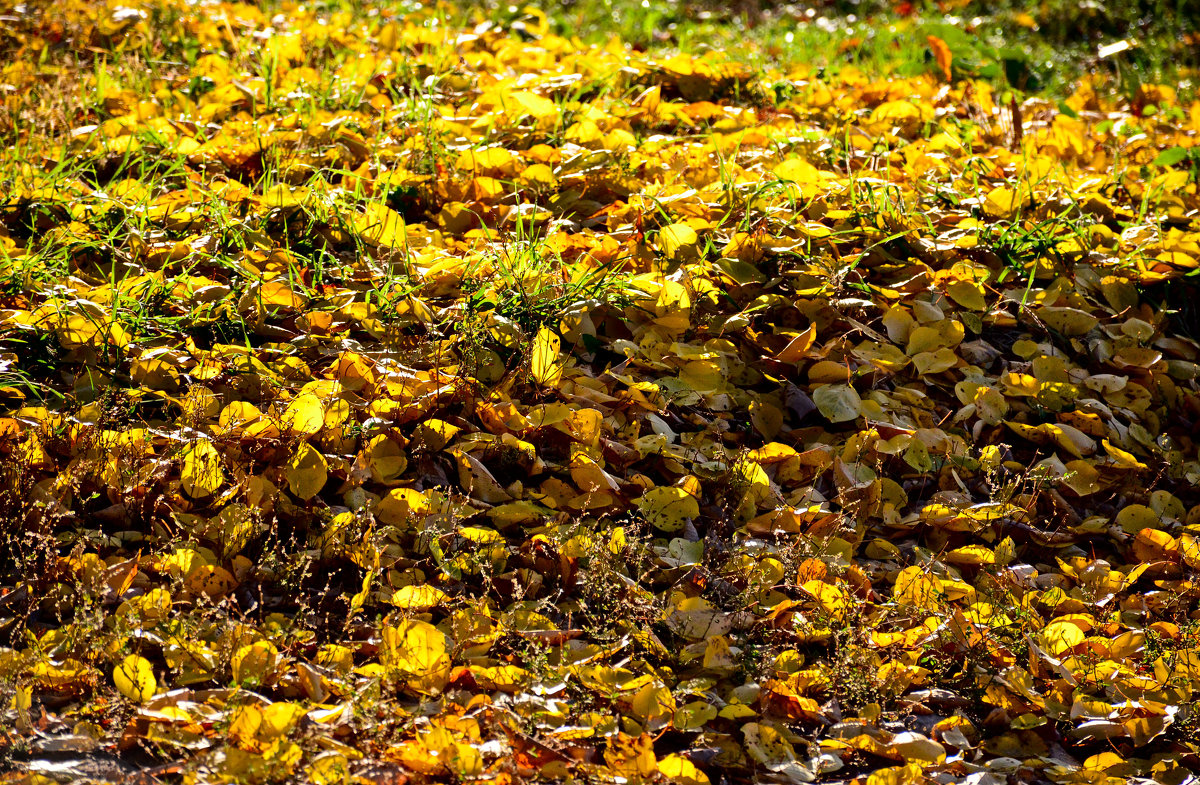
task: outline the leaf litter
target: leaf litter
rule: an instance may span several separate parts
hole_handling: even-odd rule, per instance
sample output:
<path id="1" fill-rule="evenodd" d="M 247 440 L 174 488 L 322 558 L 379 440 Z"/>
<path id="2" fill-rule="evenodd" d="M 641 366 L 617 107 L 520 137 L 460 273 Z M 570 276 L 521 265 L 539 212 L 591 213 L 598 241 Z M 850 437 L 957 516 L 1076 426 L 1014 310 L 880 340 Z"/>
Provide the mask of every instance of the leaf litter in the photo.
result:
<path id="1" fill-rule="evenodd" d="M 50 16 L 28 8 L 5 20 L 6 184 L 0 229 L 4 585 L 0 590 L 0 679 L 11 781 L 126 777 L 131 762 L 155 780 L 193 782 L 601 781 L 606 782 L 1183 782 L 1197 765 L 1199 459 L 1193 434 L 1200 363 L 1190 279 L 1200 263 L 1194 148 L 1200 105 L 1177 106 L 1171 88 L 1143 84 L 1133 106 L 1106 100 L 1103 83 L 1082 83 L 1065 103 L 1004 101 L 986 82 L 953 81 L 951 49 L 932 36 L 929 74 L 880 80 L 848 68 L 828 80 L 805 66 L 757 70 L 723 56 L 650 53 L 559 38 L 533 9 L 515 26 L 450 27 L 434 15 L 287 8 L 275 17 L 241 3 L 124 5 L 70 2 Z M 46 760 L 43 751 L 105 752 L 78 768 Z M 36 106 L 57 108 L 67 125 L 40 127 Z"/>

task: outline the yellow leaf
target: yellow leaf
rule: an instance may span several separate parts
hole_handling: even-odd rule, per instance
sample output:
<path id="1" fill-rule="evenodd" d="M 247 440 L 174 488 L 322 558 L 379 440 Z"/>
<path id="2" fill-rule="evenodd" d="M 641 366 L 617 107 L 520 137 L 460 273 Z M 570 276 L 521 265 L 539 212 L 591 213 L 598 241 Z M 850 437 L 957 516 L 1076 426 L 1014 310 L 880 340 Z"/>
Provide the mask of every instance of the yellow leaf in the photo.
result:
<path id="1" fill-rule="evenodd" d="M 848 385 L 842 384 L 828 384 L 817 389 L 811 395 L 812 401 L 816 404 L 818 411 L 832 423 L 844 422 L 856 419 L 861 413 L 861 399 L 856 391 Z"/>
<path id="2" fill-rule="evenodd" d="M 686 597 L 681 592 L 671 596 L 671 604 L 665 620 L 667 625 L 678 634 L 693 640 L 705 639 L 727 633 L 733 626 L 732 614 L 724 613 L 717 610 L 703 597 Z"/>
<path id="3" fill-rule="evenodd" d="M 718 716 L 718 708 L 702 700 L 690 702 L 675 710 L 672 723 L 678 730 L 697 730 Z M 712 669 L 709 665 L 705 664 L 706 669 Z M 707 664 L 708 658 L 707 653 L 705 659 Z"/>
<path id="4" fill-rule="evenodd" d="M 533 676 L 530 672 L 517 666 L 509 665 L 501 665 L 490 667 L 476 665 L 471 667 L 471 671 L 477 683 L 489 690 L 499 690 L 512 693 L 518 692 L 532 680 Z"/>
<path id="5" fill-rule="evenodd" d="M 926 609 L 935 609 L 941 600 L 942 590 L 940 582 L 935 578 L 929 575 L 919 566 L 910 566 L 901 571 L 897 577 L 893 589 L 894 597 L 899 605 L 910 605 Z"/>
<path id="6" fill-rule="evenodd" d="M 683 489 L 674 487 L 655 487 L 646 492 L 637 502 L 643 514 L 651 525 L 660 530 L 668 532 L 678 531 L 684 527 L 689 520 L 699 515 L 699 504 L 693 496 Z"/>
<path id="7" fill-rule="evenodd" d="M 316 785 L 343 785 L 350 781 L 350 769 L 349 762 L 346 756 L 336 752 L 329 752 L 317 756 L 307 768 L 307 778 Z"/>
<path id="8" fill-rule="evenodd" d="M 1164 732 L 1167 727 L 1167 716 L 1159 716 L 1135 718 L 1127 720 L 1123 723 L 1132 743 L 1136 747 L 1142 747 Z"/>
<path id="9" fill-rule="evenodd" d="M 285 466 L 285 474 L 289 489 L 294 495 L 307 502 L 317 495 L 326 483 L 328 475 L 327 463 L 321 453 L 307 443 L 302 443 Z"/>
<path id="10" fill-rule="evenodd" d="M 1140 504 L 1131 504 L 1121 509 L 1116 516 L 1115 522 L 1130 534 L 1136 534 L 1145 528 L 1159 528 L 1162 524 L 1161 516 L 1148 506 Z"/>
<path id="11" fill-rule="evenodd" d="M 406 226 L 403 216 L 376 201 L 368 204 L 363 214 L 356 219 L 356 227 L 361 237 L 370 244 L 390 248 L 403 247 L 406 241 Z"/>
<path id="12" fill-rule="evenodd" d="M 315 434 L 321 430 L 324 425 L 325 407 L 317 396 L 310 393 L 302 393 L 290 402 L 283 414 L 283 423 L 290 433 L 305 436 Z"/>
<path id="13" fill-rule="evenodd" d="M 408 680 L 409 685 L 422 692 L 439 691 L 449 679 L 450 659 L 447 653 L 447 639 L 442 632 L 429 623 L 412 619 L 404 619 L 393 625 L 383 626 L 379 651 L 380 662 L 391 675 Z"/>
<path id="14" fill-rule="evenodd" d="M 214 530 L 223 545 L 223 555 L 228 558 L 240 552 L 254 532 L 254 519 L 249 508 L 243 504 L 231 504 L 222 510 L 210 523 L 209 532 Z"/>
<path id="15" fill-rule="evenodd" d="M 516 174 L 521 163 L 521 159 L 517 155 L 502 147 L 491 147 L 477 150 L 467 150 L 461 153 L 456 163 L 457 169 L 468 171 L 472 171 L 477 175 L 487 175 L 502 178 L 510 178 Z"/>
<path id="16" fill-rule="evenodd" d="M 658 762 L 658 771 L 670 782 L 682 785 L 710 785 L 710 780 L 704 772 L 699 769 L 687 758 L 677 754 L 670 754 Z M 713 716 L 717 714 L 714 709 Z"/>
<path id="17" fill-rule="evenodd" d="M 742 729 L 745 739 L 746 750 L 750 757 L 771 771 L 779 770 L 796 761 L 795 751 L 789 741 L 777 730 L 769 725 L 748 722 Z"/>
<path id="18" fill-rule="evenodd" d="M 1174 537 L 1166 531 L 1152 528 L 1145 528 L 1138 532 L 1133 541 L 1133 554 L 1138 561 L 1145 562 L 1153 562 L 1169 560 L 1178 555 L 1179 547 Z"/>
<path id="19" fill-rule="evenodd" d="M 785 363 L 795 364 L 805 357 L 815 344 L 816 338 L 816 325 L 814 324 L 796 336 L 781 350 L 775 355 L 775 359 Z"/>
<path id="20" fill-rule="evenodd" d="M 936 374 L 950 369 L 958 364 L 959 358 L 952 349 L 943 347 L 933 351 L 921 352 L 912 357 L 912 363 L 920 375 Z"/>
<path id="21" fill-rule="evenodd" d="M 139 385 L 148 388 L 169 391 L 174 391 L 178 389 L 179 381 L 179 374 L 175 366 L 166 360 L 157 358 L 143 358 L 134 362 L 130 370 L 131 377 Z"/>
<path id="22" fill-rule="evenodd" d="M 866 779 L 866 785 L 915 785 L 929 781 L 923 771 L 920 763 L 914 762 L 901 766 L 895 766 L 878 769 L 870 774 Z M 871 739 L 867 736 L 860 735 L 857 740 Z"/>
<path id="23" fill-rule="evenodd" d="M 520 181 L 524 184 L 530 186 L 539 186 L 549 188 L 557 186 L 558 181 L 553 170 L 550 166 L 543 164 L 535 164 L 526 168 L 521 174 Z"/>
<path id="24" fill-rule="evenodd" d="M 384 434 L 380 434 L 372 439 L 364 451 L 365 458 L 373 479 L 377 482 L 386 484 L 393 483 L 407 469 L 408 461 L 399 444 Z"/>
<path id="25" fill-rule="evenodd" d="M 784 424 L 784 413 L 778 406 L 765 401 L 757 400 L 750 403 L 749 410 L 751 423 L 757 432 L 765 438 L 772 438 L 779 434 Z"/>
<path id="26" fill-rule="evenodd" d="M 438 451 L 444 448 L 461 430 L 460 428 L 440 419 L 430 419 L 416 426 L 413 433 L 412 442 L 430 451 Z"/>
<path id="27" fill-rule="evenodd" d="M 32 727 L 30 712 L 32 705 L 32 698 L 33 686 L 27 683 L 15 685 L 15 693 L 11 705 L 17 715 L 15 724 L 18 731 L 22 733 L 28 733 Z"/>
<path id="28" fill-rule="evenodd" d="M 689 362 L 680 370 L 679 377 L 681 383 L 688 389 L 701 393 L 711 393 L 723 391 L 726 385 L 724 375 L 719 365 L 713 362 L 698 360 Z"/>
<path id="29" fill-rule="evenodd" d="M 1053 330 L 1068 336 L 1079 336 L 1084 335 L 1098 325 L 1099 321 L 1093 314 L 1075 308 L 1045 306 L 1036 311 L 1037 316 Z"/>
<path id="30" fill-rule="evenodd" d="M 800 158 L 789 158 L 774 168 L 773 173 L 782 180 L 790 181 L 805 185 L 817 185 L 823 181 L 820 170 L 807 161 Z"/>
<path id="31" fill-rule="evenodd" d="M 547 516 L 553 516 L 554 511 L 530 501 L 523 500 L 495 506 L 486 513 L 499 528 L 505 528 L 517 525 L 530 523 Z"/>
<path id="32" fill-rule="evenodd" d="M 790 446 L 776 442 L 770 442 L 761 447 L 749 452 L 747 458 L 760 464 L 773 464 L 780 463 L 794 459 L 799 459 L 800 453 Z"/>
<path id="33" fill-rule="evenodd" d="M 190 593 L 197 596 L 203 596 L 213 599 L 218 599 L 225 596 L 236 587 L 238 583 L 234 576 L 227 570 L 219 565 L 199 565 L 188 572 L 184 584 Z"/>
<path id="34" fill-rule="evenodd" d="M 306 712 L 305 707 L 298 703 L 283 701 L 271 704 L 262 709 L 262 724 L 258 732 L 259 736 L 265 738 L 277 738 L 287 733 Z"/>
<path id="35" fill-rule="evenodd" d="M 1083 630 L 1072 621 L 1053 621 L 1041 631 L 1040 636 L 1044 646 L 1052 655 L 1058 656 L 1068 651 L 1083 642 L 1086 636 Z"/>
<path id="36" fill-rule="evenodd" d="M 169 615 L 173 605 L 170 592 L 162 588 L 154 588 L 139 596 L 130 599 L 122 603 L 117 612 L 118 616 L 128 621 L 135 621 L 145 624 L 152 624 L 163 621 Z"/>
<path id="37" fill-rule="evenodd" d="M 694 253 L 699 239 L 695 230 L 685 223 L 676 223 L 664 227 L 660 230 L 658 240 L 660 249 L 668 259 L 674 260 L 678 259 L 689 253 Z"/>
<path id="38" fill-rule="evenodd" d="M 1200 542 L 1190 534 L 1185 533 L 1181 537 L 1179 543 L 1183 559 L 1186 564 L 1193 569 L 1200 569 Z"/>
<path id="39" fill-rule="evenodd" d="M 946 288 L 947 295 L 962 307 L 975 311 L 983 311 L 987 309 L 983 287 L 974 282 L 961 280 L 950 284 Z"/>
<path id="40" fill-rule="evenodd" d="M 233 401 L 221 411 L 218 421 L 220 432 L 238 433 L 257 438 L 277 438 L 281 435 L 279 429 L 254 405 L 244 401 Z"/>
<path id="41" fill-rule="evenodd" d="M 811 580 L 804 583 L 801 588 L 816 599 L 825 611 L 836 620 L 841 620 L 849 606 L 849 597 L 840 587 L 829 584 L 819 580 Z"/>
<path id="42" fill-rule="evenodd" d="M 440 605 L 448 599 L 447 595 L 436 587 L 427 585 L 411 585 L 401 587 L 394 592 L 390 602 L 398 607 L 413 610 L 426 610 Z"/>
<path id="43" fill-rule="evenodd" d="M 284 184 L 278 184 L 264 190 L 262 202 L 265 207 L 287 210 L 303 205 L 309 194 L 307 188 L 298 188 L 294 189 Z"/>
<path id="44" fill-rule="evenodd" d="M 542 386 L 551 387 L 557 387 L 562 376 L 563 364 L 560 359 L 561 340 L 553 331 L 543 326 L 538 332 L 533 342 L 531 356 L 531 374 L 535 382 Z"/>
<path id="45" fill-rule="evenodd" d="M 237 650 L 231 659 L 231 663 L 234 682 L 238 684 L 263 684 L 275 668 L 278 661 L 278 650 L 270 641 L 261 640 L 241 647 Z"/>
<path id="46" fill-rule="evenodd" d="M 1108 439 L 1102 439 L 1102 445 L 1109 456 L 1115 463 L 1118 467 L 1132 469 L 1144 469 L 1147 467 L 1132 454 L 1111 443 Z"/>
<path id="47" fill-rule="evenodd" d="M 220 488 L 224 481 L 220 455 L 210 440 L 202 439 L 185 448 L 181 473 L 181 480 L 183 491 L 193 498 L 201 498 L 211 496 Z"/>
<path id="48" fill-rule="evenodd" d="M 905 350 L 907 354 L 911 356 L 924 352 L 933 352 L 941 348 L 956 345 L 962 338 L 963 329 L 961 323 L 951 320 L 944 320 L 933 326 L 923 325 L 912 329 L 908 336 Z"/>
<path id="49" fill-rule="evenodd" d="M 137 655 L 129 655 L 114 669 L 113 678 L 115 686 L 122 695 L 132 701 L 139 703 L 144 703 L 154 696 L 157 689 L 157 684 L 150 662 L 144 658 Z"/>
<path id="50" fill-rule="evenodd" d="M 642 687 L 634 696 L 632 703 L 633 715 L 643 721 L 651 720 L 674 714 L 676 707 L 675 699 L 669 688 L 659 682 L 651 682 Z"/>
<path id="51" fill-rule="evenodd" d="M 570 473 L 572 479 L 583 493 L 609 492 L 619 490 L 619 485 L 615 478 L 604 470 L 602 466 L 589 456 L 581 451 L 572 456 L 570 464 Z"/>
<path id="52" fill-rule="evenodd" d="M 522 111 L 534 117 L 539 123 L 557 120 L 558 116 L 558 108 L 554 101 L 527 91 L 514 92 L 511 97 Z"/>
<path id="53" fill-rule="evenodd" d="M 991 190 L 984 199 L 984 211 L 990 216 L 997 218 L 1010 218 L 1027 203 L 1027 195 L 1020 195 L 1013 189 L 1005 186 L 1001 186 Z"/>
<path id="54" fill-rule="evenodd" d="M 992 551 L 983 545 L 968 545 L 950 551 L 945 554 L 944 560 L 952 564 L 982 565 L 993 564 L 996 560 Z"/>
<path id="55" fill-rule="evenodd" d="M 1011 537 L 1005 537 L 996 547 L 994 551 L 994 560 L 996 564 L 1003 565 L 1011 563 L 1016 557 L 1016 547 L 1015 543 Z"/>
<path id="56" fill-rule="evenodd" d="M 955 385 L 955 392 L 961 403 L 975 406 L 975 412 L 982 421 L 989 425 L 999 425 L 1009 410 L 1009 405 L 1001 392 L 994 388 L 972 382 L 962 381 Z"/>
<path id="57" fill-rule="evenodd" d="M 251 704 L 245 704 L 235 708 L 231 713 L 228 729 L 229 738 L 240 745 L 248 746 L 257 744 L 259 732 L 262 726 L 262 711 L 258 706 Z"/>
<path id="58" fill-rule="evenodd" d="M 1146 635 L 1141 631 L 1128 631 L 1118 636 L 1110 642 L 1108 656 L 1115 660 L 1121 661 L 1138 654 L 1145 649 Z M 1103 715 L 1107 716 L 1107 705 Z"/>
<path id="59" fill-rule="evenodd" d="M 945 749 L 943 745 L 921 734 L 913 732 L 904 732 L 896 735 L 888 745 L 906 761 L 918 761 L 926 764 L 943 762 L 945 758 Z"/>
<path id="60" fill-rule="evenodd" d="M 926 113 L 921 107 L 908 100 L 895 100 L 885 102 L 873 109 L 868 121 L 877 130 L 897 129 L 906 134 L 912 133 L 918 129 L 921 122 L 925 119 Z"/>
<path id="61" fill-rule="evenodd" d="M 267 281 L 262 284 L 259 290 L 259 300 L 262 305 L 271 310 L 296 310 L 304 307 L 308 299 L 302 294 L 293 290 L 286 281 Z"/>
<path id="62" fill-rule="evenodd" d="M 423 492 L 408 488 L 397 488 L 392 490 L 377 503 L 375 509 L 375 518 L 388 525 L 397 526 L 408 523 L 414 518 L 425 516 L 431 511 L 430 500 Z"/>

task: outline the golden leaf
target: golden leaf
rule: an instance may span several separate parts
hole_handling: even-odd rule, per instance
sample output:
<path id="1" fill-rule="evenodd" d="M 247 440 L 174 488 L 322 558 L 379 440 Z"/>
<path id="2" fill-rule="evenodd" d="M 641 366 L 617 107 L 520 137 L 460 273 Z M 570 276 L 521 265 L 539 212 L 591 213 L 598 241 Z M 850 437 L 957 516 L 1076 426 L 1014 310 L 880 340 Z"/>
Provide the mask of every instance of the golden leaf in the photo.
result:
<path id="1" fill-rule="evenodd" d="M 535 337 L 531 350 L 531 375 L 537 384 L 547 387 L 557 387 L 562 376 L 563 364 L 559 356 L 561 343 L 560 338 L 546 327 L 541 327 Z"/>
<path id="2" fill-rule="evenodd" d="M 307 501 L 316 496 L 324 486 L 328 477 L 328 468 L 324 457 L 315 447 L 303 442 L 296 450 L 287 464 L 285 473 L 289 490 L 300 499 Z"/>
<path id="3" fill-rule="evenodd" d="M 221 467 L 221 457 L 210 440 L 200 440 L 186 447 L 183 454 L 183 463 L 181 473 L 182 486 L 185 493 L 195 498 L 212 496 L 224 483 L 224 474 Z"/>
<path id="4" fill-rule="evenodd" d="M 435 692 L 444 687 L 449 678 L 450 660 L 447 651 L 446 637 L 440 630 L 423 621 L 407 619 L 392 625 L 385 625 L 381 632 L 380 661 L 390 674 L 403 679 L 411 686 L 421 692 Z"/>
<path id="5" fill-rule="evenodd" d="M 689 254 L 694 255 L 699 239 L 695 230 L 685 223 L 675 223 L 662 228 L 659 233 L 659 248 L 668 259 L 677 260 Z"/>
<path id="6" fill-rule="evenodd" d="M 114 684 L 119 692 L 125 697 L 132 701 L 139 703 L 145 703 L 157 692 L 157 684 L 150 661 L 138 655 L 128 655 L 114 668 L 113 675 Z"/>

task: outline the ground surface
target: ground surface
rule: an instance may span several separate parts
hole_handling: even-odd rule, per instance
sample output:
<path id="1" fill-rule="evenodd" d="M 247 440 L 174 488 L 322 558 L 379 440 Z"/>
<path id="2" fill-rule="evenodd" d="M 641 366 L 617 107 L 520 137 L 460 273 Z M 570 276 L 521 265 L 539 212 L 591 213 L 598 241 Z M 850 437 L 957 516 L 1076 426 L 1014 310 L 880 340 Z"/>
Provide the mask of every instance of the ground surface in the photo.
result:
<path id="1" fill-rule="evenodd" d="M 1197 332 L 1193 272 L 1200 266 L 1196 174 L 1200 105 L 1180 103 L 1172 88 L 1102 76 L 1049 99 L 1004 87 L 1025 72 L 988 70 L 945 28 L 933 28 L 908 76 L 695 50 L 568 41 L 532 9 L 473 20 L 449 13 L 230 5 L 71 3 L 19 6 L 0 16 L 3 201 L 0 207 L 0 762 L 5 780 L 169 782 L 788 782 L 1180 782 L 1200 763 L 1193 691 L 1200 677 Z"/>

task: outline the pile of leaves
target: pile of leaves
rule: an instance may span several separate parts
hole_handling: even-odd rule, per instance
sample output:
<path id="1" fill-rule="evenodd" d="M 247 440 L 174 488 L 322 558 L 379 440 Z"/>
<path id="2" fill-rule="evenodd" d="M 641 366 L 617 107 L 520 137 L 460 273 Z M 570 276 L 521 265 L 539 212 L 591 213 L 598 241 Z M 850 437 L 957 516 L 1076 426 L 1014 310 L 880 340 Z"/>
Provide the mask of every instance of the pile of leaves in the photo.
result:
<path id="1" fill-rule="evenodd" d="M 143 782 L 852 782 L 1182 782 L 1200 763 L 1198 590 L 1200 355 L 1191 276 L 1200 265 L 1196 169 L 1200 105 L 1178 106 L 1170 88 L 1147 85 L 1118 105 L 1088 82 L 1060 105 L 954 78 L 950 50 L 932 39 L 930 74 L 893 80 L 846 69 L 829 81 L 802 64 L 757 71 L 725 56 L 593 47 L 552 35 L 539 11 L 462 27 L 440 12 L 176 2 L 125 5 L 74 1 L 16 6 L 0 17 L 0 162 L 6 183 L 0 215 L 0 746 L 6 781 L 128 780 Z"/>

